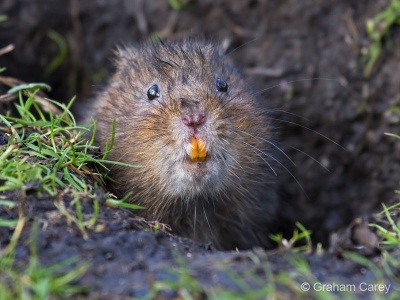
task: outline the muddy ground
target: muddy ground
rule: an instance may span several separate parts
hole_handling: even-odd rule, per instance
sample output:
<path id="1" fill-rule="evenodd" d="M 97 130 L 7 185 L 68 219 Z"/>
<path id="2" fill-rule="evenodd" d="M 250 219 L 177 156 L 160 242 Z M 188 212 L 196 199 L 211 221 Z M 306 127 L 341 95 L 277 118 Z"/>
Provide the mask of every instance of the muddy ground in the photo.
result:
<path id="1" fill-rule="evenodd" d="M 0 57 L 0 66 L 7 66 L 7 75 L 30 82 L 45 81 L 53 87 L 51 97 L 66 101 L 76 93 L 78 97 L 75 110 L 99 88 L 112 70 L 110 59 L 113 47 L 119 43 L 129 43 L 157 36 L 168 39 L 199 35 L 219 41 L 227 46 L 227 51 L 234 61 L 243 68 L 257 90 L 265 90 L 265 100 L 271 108 L 277 108 L 285 112 L 278 113 L 280 139 L 296 166 L 292 171 L 304 190 L 292 179 L 285 184 L 287 196 L 283 223 L 290 224 L 297 220 L 313 231 L 314 241 L 329 246 L 329 235 L 348 224 L 357 216 L 368 217 L 370 213 L 380 208 L 381 202 L 396 201 L 394 191 L 399 186 L 400 160 L 399 142 L 383 134 L 387 132 L 398 133 L 398 116 L 389 110 L 399 105 L 400 77 L 400 30 L 394 26 L 383 42 L 383 52 L 370 76 L 365 76 L 362 56 L 370 45 L 365 29 L 366 21 L 387 7 L 389 0 L 339 1 L 334 2 L 313 0 L 295 1 L 190 1 L 189 6 L 180 11 L 173 10 L 167 1 L 116 1 L 3 0 L 0 6 L 0 14 L 8 14 L 9 20 L 0 24 L 0 48 L 13 42 L 16 50 Z M 91 234 L 85 242 L 78 233 L 69 230 L 63 226 L 63 219 L 50 219 L 53 224 L 40 231 L 39 242 L 44 265 L 75 255 L 95 263 L 79 282 L 90 286 L 89 297 L 105 297 L 140 296 L 146 293 L 153 280 L 167 277 L 173 249 L 184 255 L 189 267 L 204 285 L 225 285 L 234 288 L 221 270 L 220 261 L 227 261 L 230 266 L 239 271 L 253 264 L 246 258 L 251 254 L 215 252 L 209 245 L 198 245 L 179 238 L 136 231 L 125 212 L 103 208 L 101 218 L 106 230 Z M 344 281 L 364 280 L 370 275 L 359 272 L 360 268 L 332 256 L 320 258 L 313 256 L 307 258 L 322 281 L 338 276 Z M 49 29 L 58 32 L 66 39 L 68 51 L 62 61 L 54 70 L 49 67 L 59 51 L 55 42 L 49 38 Z M 40 200 L 31 211 L 33 216 L 46 220 L 53 208 Z M 286 269 L 282 256 L 272 255 L 269 259 L 273 269 Z M 315 158 L 328 168 L 328 172 L 302 153 L 302 151 Z M 2 247 L 11 233 L 6 232 L 0 236 Z M 267 259 L 264 253 L 256 252 L 262 261 Z M 21 259 L 27 249 L 21 244 Z M 326 137 L 343 146 L 344 150 Z"/>

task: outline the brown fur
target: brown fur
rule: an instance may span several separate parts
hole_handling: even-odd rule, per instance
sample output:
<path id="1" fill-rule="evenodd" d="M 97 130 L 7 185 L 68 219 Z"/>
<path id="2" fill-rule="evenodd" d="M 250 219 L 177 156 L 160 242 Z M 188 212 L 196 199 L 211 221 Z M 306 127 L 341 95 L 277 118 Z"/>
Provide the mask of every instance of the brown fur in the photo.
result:
<path id="1" fill-rule="evenodd" d="M 138 167 L 133 168 L 110 165 L 110 174 L 116 182 L 113 186 L 117 194 L 123 195 L 129 191 L 133 193 L 130 201 L 147 208 L 137 212 L 146 218 L 169 224 L 175 233 L 203 242 L 211 242 L 219 249 L 248 248 L 258 245 L 269 246 L 268 229 L 276 214 L 278 200 L 275 185 L 276 161 L 274 147 L 271 143 L 272 131 L 266 110 L 259 102 L 240 73 L 214 44 L 195 40 L 185 40 L 180 42 L 147 44 L 118 50 L 117 70 L 106 89 L 100 93 L 93 105 L 93 116 L 97 121 L 96 143 L 104 150 L 106 142 L 111 139 L 111 121 L 116 120 L 115 144 L 108 159 L 132 164 Z M 196 129 L 196 134 L 207 142 L 207 162 L 189 162 L 186 150 L 194 129 L 183 124 L 182 117 L 186 112 L 183 106 L 184 101 L 194 102 L 195 111 L 203 113 L 207 117 L 204 123 Z M 161 96 L 153 100 L 148 100 L 147 91 L 154 83 L 159 86 Z M 227 92 L 216 91 L 216 77 L 223 79 L 228 85 Z"/>

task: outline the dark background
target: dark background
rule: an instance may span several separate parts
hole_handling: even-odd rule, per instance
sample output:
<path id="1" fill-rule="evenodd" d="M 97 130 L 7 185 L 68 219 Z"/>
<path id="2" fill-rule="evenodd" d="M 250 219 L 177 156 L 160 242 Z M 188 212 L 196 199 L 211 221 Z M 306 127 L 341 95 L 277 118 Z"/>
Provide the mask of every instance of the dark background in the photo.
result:
<path id="1" fill-rule="evenodd" d="M 191 1 L 180 10 L 174 10 L 166 0 L 150 1 L 141 0 L 87 1 L 69 0 L 1 0 L 0 13 L 8 15 L 8 20 L 0 24 L 0 48 L 13 43 L 16 50 L 0 57 L 0 65 L 8 68 L 2 75 L 15 77 L 28 82 L 47 82 L 53 87 L 50 97 L 62 101 L 67 101 L 76 94 L 75 110 L 79 111 L 80 105 L 92 97 L 105 81 L 112 69 L 111 60 L 115 46 L 122 43 L 132 43 L 157 37 L 171 40 L 187 36 L 204 36 L 221 43 L 235 62 L 243 68 L 256 90 L 265 90 L 264 99 L 269 107 L 286 111 L 277 115 L 278 119 L 302 125 L 280 122 L 280 140 L 296 166 L 292 172 L 306 192 L 304 193 L 292 177 L 285 185 L 288 205 L 284 206 L 284 213 L 289 221 L 298 220 L 313 230 L 315 239 L 326 241 L 327 233 L 349 222 L 356 215 L 363 216 L 395 197 L 394 191 L 398 186 L 400 147 L 395 139 L 384 135 L 385 132 L 398 133 L 399 117 L 390 110 L 399 105 L 400 80 L 400 37 L 398 27 L 393 27 L 383 41 L 383 51 L 371 74 L 365 77 L 362 57 L 371 45 L 366 33 L 366 22 L 388 6 L 389 0 L 352 0 L 323 1 L 313 0 L 291 1 L 274 0 L 266 1 L 247 0 L 239 1 Z M 60 55 L 60 48 L 51 36 L 52 31 L 57 32 L 66 43 L 64 55 Z M 322 162 L 331 172 L 326 171 L 296 148 Z M 348 150 L 343 150 L 320 134 L 332 139 Z M 302 126 L 321 133 L 316 134 Z M 55 63 L 60 56 L 60 64 Z"/>

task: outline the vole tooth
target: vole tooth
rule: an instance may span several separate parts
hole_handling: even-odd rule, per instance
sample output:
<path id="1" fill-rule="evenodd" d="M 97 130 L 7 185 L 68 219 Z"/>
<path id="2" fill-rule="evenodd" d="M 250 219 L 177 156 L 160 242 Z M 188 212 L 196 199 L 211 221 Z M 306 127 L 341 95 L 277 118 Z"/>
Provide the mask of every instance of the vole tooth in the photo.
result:
<path id="1" fill-rule="evenodd" d="M 205 161 L 207 153 L 206 149 L 206 145 L 204 141 L 201 139 L 195 139 L 197 138 L 193 136 L 191 139 L 190 144 L 191 147 L 190 156 L 192 162 L 196 162 L 200 161 L 201 162 Z"/>

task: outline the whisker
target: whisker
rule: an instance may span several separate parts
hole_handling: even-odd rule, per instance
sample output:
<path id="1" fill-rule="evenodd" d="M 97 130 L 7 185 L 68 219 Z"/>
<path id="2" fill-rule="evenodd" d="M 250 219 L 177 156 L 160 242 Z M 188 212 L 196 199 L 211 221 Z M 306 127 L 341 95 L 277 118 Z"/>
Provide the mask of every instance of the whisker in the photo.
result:
<path id="1" fill-rule="evenodd" d="M 231 55 L 236 51 L 241 48 L 248 45 L 248 44 L 252 43 L 257 40 L 259 39 L 259 37 L 255 37 L 255 38 L 251 40 L 244 43 L 230 51 L 231 52 L 226 53 L 226 56 L 230 56 Z"/>
<path id="2" fill-rule="evenodd" d="M 244 170 L 243 166 L 238 162 L 234 156 L 230 156 L 231 159 L 235 162 L 238 167 L 239 165 L 241 169 Z M 230 153 L 229 152 L 226 148 L 222 146 L 222 148 L 221 146 L 222 150 L 226 153 Z M 240 181 L 240 177 L 236 174 L 234 174 L 236 178 L 237 177 Z"/>
<path id="3" fill-rule="evenodd" d="M 246 180 L 246 182 L 258 184 L 267 184 L 274 183 L 277 181 L 272 179 L 268 180 L 266 179 L 260 180 L 253 177 L 247 177 Z M 231 168 L 233 169 L 229 171 L 229 174 L 232 174 L 234 177 L 235 175 L 235 171 L 241 171 L 236 168 Z M 257 174 L 256 172 L 258 171 L 259 173 L 259 170 L 252 170 L 255 171 L 251 174 Z M 247 196 L 243 193 L 240 194 L 245 197 Z M 237 188 L 236 186 L 236 190 L 240 190 Z"/>
<path id="4" fill-rule="evenodd" d="M 204 206 L 204 202 L 202 206 L 205 218 L 205 219 L 210 230 L 210 232 L 213 236 L 213 232 L 208 219 L 207 216 Z"/>
<path id="5" fill-rule="evenodd" d="M 221 106 L 222 109 L 226 107 L 226 105 L 227 105 L 234 100 L 238 98 L 239 98 L 240 94 L 235 96 L 234 96 L 224 101 L 222 105 Z"/>
<path id="6" fill-rule="evenodd" d="M 259 152 L 260 152 L 265 155 L 269 157 L 271 157 L 270 155 L 266 153 L 254 146 L 246 142 L 242 141 L 245 145 L 246 144 L 254 149 L 258 151 L 258 152 L 255 152 L 270 168 L 276 177 L 277 175 L 277 173 L 276 172 L 270 164 L 258 153 Z"/>
<path id="7" fill-rule="evenodd" d="M 309 196 L 308 195 L 303 187 L 296 177 L 294 176 L 292 172 L 290 172 L 288 168 L 283 165 L 280 161 L 276 159 L 271 155 L 267 153 L 266 153 L 259 149 L 245 142 L 243 143 L 247 144 L 256 150 L 267 156 L 276 162 L 284 169 L 285 169 L 288 174 L 295 180 L 297 184 L 309 200 L 310 200 Z M 257 154 L 262 158 L 273 171 L 276 176 L 277 176 L 276 172 L 272 168 L 270 164 L 256 152 L 255 153 Z"/>
<path id="8" fill-rule="evenodd" d="M 335 81 L 339 82 L 339 80 L 338 79 L 328 78 L 321 78 L 317 77 L 315 78 L 311 78 L 301 79 L 290 81 L 286 81 L 285 83 L 289 84 L 294 83 L 307 81 L 318 80 L 331 81 Z M 252 95 L 258 95 L 271 89 L 274 88 L 281 86 L 281 82 L 280 84 L 275 85 L 256 92 Z"/>
<path id="9" fill-rule="evenodd" d="M 318 160 L 305 152 L 293 146 L 292 146 L 285 144 L 285 146 L 289 147 L 301 153 L 311 159 L 318 164 L 324 169 L 328 172 L 330 172 L 330 170 L 326 167 Z"/>
<path id="10" fill-rule="evenodd" d="M 113 163 L 106 174 L 106 176 L 109 174 L 116 165 L 114 164 Z M 117 160 L 115 160 L 113 161 L 120 162 L 122 158 L 126 155 L 128 154 L 126 153 L 125 153 Z"/>
<path id="11" fill-rule="evenodd" d="M 297 166 L 296 165 L 292 159 L 280 148 L 276 145 L 270 141 L 266 139 L 259 137 L 253 135 L 244 131 L 240 130 L 235 130 L 236 132 L 240 132 L 248 135 L 256 139 L 262 140 L 266 142 L 274 147 L 280 152 L 295 166 Z"/>
<path id="12" fill-rule="evenodd" d="M 254 174 L 256 174 L 260 171 L 259 170 L 257 167 L 253 167 L 250 165 L 237 164 L 233 166 L 232 165 L 232 169 L 238 173 L 236 174 L 232 174 L 239 179 L 241 179 L 238 174 L 242 174 L 242 172 Z"/>
<path id="13" fill-rule="evenodd" d="M 270 113 L 279 112 L 294 116 L 302 119 L 308 122 L 312 122 L 311 120 L 307 118 L 297 114 L 290 112 L 277 108 L 271 108 L 273 109 L 269 109 L 269 111 L 266 111 Z"/>
<path id="14" fill-rule="evenodd" d="M 297 184 L 303 192 L 307 198 L 309 201 L 310 199 L 308 195 L 303 187 L 296 177 L 291 173 L 293 172 L 290 172 L 288 168 L 287 168 L 280 162 L 272 156 L 270 155 L 268 155 L 270 158 L 277 162 L 280 166 L 286 170 L 291 177 L 295 180 Z"/>
<path id="15" fill-rule="evenodd" d="M 235 185 L 235 192 L 241 196 L 243 199 L 248 198 L 248 190 L 245 188 L 243 188 L 242 184 L 237 184 L 239 185 Z M 222 195 L 220 193 L 220 199 L 218 200 L 220 204 L 221 203 L 227 204 L 229 203 L 227 199 Z"/>
<path id="16" fill-rule="evenodd" d="M 193 230 L 194 236 L 196 235 L 196 231 L 197 215 L 197 205 L 195 205 L 194 208 L 194 215 Z"/>
<path id="17" fill-rule="evenodd" d="M 306 129 L 322 137 L 331 142 L 342 149 L 342 150 L 347 151 L 347 149 L 342 146 L 338 143 L 326 136 L 317 131 L 310 128 L 306 126 L 299 124 L 298 123 L 285 120 L 280 119 L 270 118 L 270 120 L 272 120 L 287 123 L 298 126 L 302 128 Z"/>

